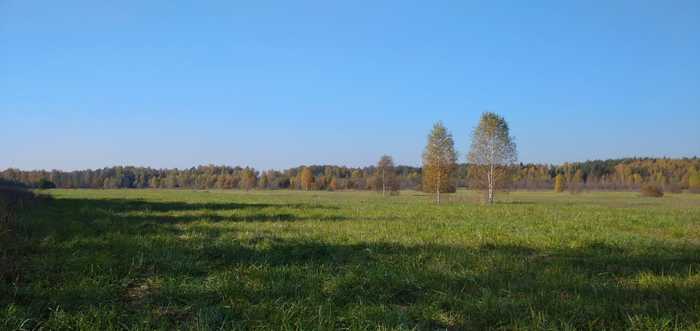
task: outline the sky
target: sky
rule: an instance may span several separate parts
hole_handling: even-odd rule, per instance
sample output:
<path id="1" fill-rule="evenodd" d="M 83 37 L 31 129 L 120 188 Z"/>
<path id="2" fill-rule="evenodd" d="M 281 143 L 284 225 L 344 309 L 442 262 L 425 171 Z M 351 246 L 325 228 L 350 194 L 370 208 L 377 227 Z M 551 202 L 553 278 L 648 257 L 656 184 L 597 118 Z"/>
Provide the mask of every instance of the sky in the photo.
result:
<path id="1" fill-rule="evenodd" d="M 0 0 L 0 168 L 71 170 L 119 165 L 186 168 L 202 164 L 253 166 L 265 170 L 312 164 L 374 165 L 382 154 L 392 155 L 398 164 L 419 165 L 428 132 L 436 121 L 442 121 L 453 134 L 461 161 L 465 161 L 472 131 L 484 111 L 498 112 L 508 120 L 522 162 L 553 163 L 634 156 L 677 157 L 700 155 L 700 1 L 337 1 L 40 1 Z"/>

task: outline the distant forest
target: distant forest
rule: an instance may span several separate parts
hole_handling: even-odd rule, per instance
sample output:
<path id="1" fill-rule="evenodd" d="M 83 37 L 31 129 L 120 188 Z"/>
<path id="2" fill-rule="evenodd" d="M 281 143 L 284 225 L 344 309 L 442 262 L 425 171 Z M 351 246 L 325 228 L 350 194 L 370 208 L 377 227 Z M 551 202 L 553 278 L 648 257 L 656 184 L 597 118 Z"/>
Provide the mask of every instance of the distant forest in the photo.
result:
<path id="1" fill-rule="evenodd" d="M 114 189 L 118 188 L 215 189 L 293 189 L 338 190 L 352 189 L 361 190 L 376 190 L 379 173 L 376 167 L 353 168 L 333 165 L 303 166 L 280 171 L 258 171 L 252 168 L 207 165 L 184 169 L 156 169 L 140 167 L 121 166 L 92 170 L 68 171 L 24 171 L 16 169 L 8 169 L 0 172 L 0 179 L 19 183 L 32 188 L 95 188 Z M 552 189 L 557 175 L 562 175 L 567 185 L 582 190 L 637 190 L 643 184 L 658 184 L 671 191 L 687 189 L 694 176 L 700 176 L 700 159 L 695 157 L 679 159 L 657 158 L 630 158 L 567 163 L 561 165 L 521 164 L 514 166 L 510 173 L 510 187 L 514 189 Z M 396 166 L 393 171 L 401 189 L 421 189 L 421 167 Z M 460 163 L 452 181 L 458 187 L 470 187 L 469 165 Z M 312 185 L 302 184 L 305 180 Z"/>

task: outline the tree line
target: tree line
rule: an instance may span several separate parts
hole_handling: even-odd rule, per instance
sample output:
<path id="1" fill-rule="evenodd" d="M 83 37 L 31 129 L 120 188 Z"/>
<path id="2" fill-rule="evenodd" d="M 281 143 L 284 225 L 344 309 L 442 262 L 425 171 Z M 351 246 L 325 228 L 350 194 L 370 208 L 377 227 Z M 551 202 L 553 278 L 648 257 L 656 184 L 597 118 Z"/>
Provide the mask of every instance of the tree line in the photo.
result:
<path id="1" fill-rule="evenodd" d="M 493 202 L 495 190 L 502 189 L 550 190 L 578 192 L 584 190 L 638 190 L 644 185 L 656 185 L 671 193 L 686 189 L 700 193 L 700 158 L 628 158 L 566 163 L 559 165 L 517 163 L 516 145 L 504 117 L 488 112 L 483 114 L 472 135 L 472 143 L 464 164 L 460 163 L 452 135 L 441 122 L 436 123 L 430 133 L 424 150 L 422 167 L 395 166 L 391 156 L 383 155 L 375 166 L 351 167 L 331 165 L 300 166 L 284 170 L 259 171 L 253 168 L 210 165 L 181 169 L 157 169 L 146 167 L 118 166 L 92 170 L 60 171 L 6 169 L 0 172 L 0 185 L 3 180 L 21 184 L 29 188 L 81 188 L 116 189 L 120 188 L 187 189 L 244 189 L 339 190 L 374 190 L 385 194 L 394 194 L 403 188 L 435 193 L 438 203 L 440 194 L 454 192 L 459 187 L 485 190 L 487 202 Z"/>
<path id="2" fill-rule="evenodd" d="M 381 184 L 379 166 L 356 168 L 332 165 L 302 166 L 279 171 L 275 170 L 261 171 L 251 168 L 207 165 L 184 169 L 157 169 L 142 167 L 119 166 L 92 170 L 58 171 L 6 169 L 0 172 L 0 179 L 17 182 L 31 188 L 163 188 L 204 189 L 282 189 L 313 190 L 379 190 Z M 573 185 L 582 190 L 636 190 L 646 183 L 657 183 L 666 187 L 676 186 L 681 189 L 689 189 L 693 176 L 700 174 L 700 158 L 671 159 L 667 158 L 625 158 L 612 160 L 566 163 L 559 165 L 533 164 L 517 164 L 511 167 L 510 179 L 512 189 L 553 190 L 557 176 L 566 191 Z M 392 188 L 422 190 L 423 172 L 422 167 L 404 166 L 394 166 L 387 181 L 392 186 L 385 191 L 390 192 Z M 443 188 L 443 192 L 452 191 L 458 187 L 476 187 L 478 179 L 470 178 L 470 164 L 458 163 L 455 167 L 448 189 Z M 307 175 L 303 180 L 301 175 L 306 170 Z"/>
<path id="3" fill-rule="evenodd" d="M 40 170 L 27 171 L 11 168 L 0 172 L 0 179 L 21 183 L 30 188 L 158 188 L 209 189 L 248 189 L 369 190 L 381 189 L 376 184 L 382 184 L 378 166 L 371 166 L 358 168 L 330 165 L 302 166 L 279 171 L 275 170 L 261 171 L 251 168 L 207 165 L 183 169 L 156 169 L 144 167 L 118 166 L 92 170 L 64 171 L 54 170 L 50 171 Z M 675 186 L 681 189 L 689 189 L 693 178 L 700 174 L 700 159 L 696 157 L 679 159 L 661 158 L 631 158 L 565 163 L 561 165 L 531 164 L 515 164 L 510 169 L 509 179 L 512 189 L 553 190 L 557 176 L 567 191 L 570 186 L 577 186 L 583 190 L 636 190 L 646 183 L 657 183 L 666 187 Z M 423 172 L 421 167 L 405 166 L 395 166 L 388 180 L 393 188 L 422 190 Z M 466 163 L 455 164 L 454 173 L 450 179 L 449 188 L 441 191 L 446 192 L 459 187 L 473 187 L 477 179 L 470 179 L 470 165 Z M 301 175 L 306 170 L 307 175 L 303 180 Z"/>

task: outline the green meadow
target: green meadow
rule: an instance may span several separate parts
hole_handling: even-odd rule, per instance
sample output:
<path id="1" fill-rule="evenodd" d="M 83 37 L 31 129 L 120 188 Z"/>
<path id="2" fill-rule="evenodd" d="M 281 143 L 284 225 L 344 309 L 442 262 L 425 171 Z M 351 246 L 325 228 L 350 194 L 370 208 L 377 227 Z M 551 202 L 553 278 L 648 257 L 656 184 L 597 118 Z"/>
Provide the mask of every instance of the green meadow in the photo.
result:
<path id="1" fill-rule="evenodd" d="M 463 191 L 447 196 L 439 207 L 428 194 L 410 191 L 387 197 L 367 192 L 219 191 L 149 190 L 46 190 L 53 198 L 20 214 L 18 272 L 16 279 L 0 283 L 0 329 L 89 330 L 249 330 L 471 330 L 492 329 L 515 330 L 700 330 L 700 194 L 668 194 L 662 198 L 644 198 L 633 192 L 562 194 L 546 192 L 515 192 L 499 195 L 499 204 L 480 205 L 478 193 Z"/>

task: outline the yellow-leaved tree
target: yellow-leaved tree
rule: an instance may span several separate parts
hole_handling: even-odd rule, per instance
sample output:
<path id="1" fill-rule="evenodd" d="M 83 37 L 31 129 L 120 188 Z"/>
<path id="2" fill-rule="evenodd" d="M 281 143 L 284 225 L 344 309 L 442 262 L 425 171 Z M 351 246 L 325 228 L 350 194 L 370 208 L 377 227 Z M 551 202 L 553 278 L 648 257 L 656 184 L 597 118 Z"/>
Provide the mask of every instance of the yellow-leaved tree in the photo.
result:
<path id="1" fill-rule="evenodd" d="M 562 174 L 558 174 L 555 178 L 555 183 L 554 188 L 555 192 L 560 193 L 564 191 L 565 189 L 565 178 Z"/>
<path id="2" fill-rule="evenodd" d="M 308 167 L 304 167 L 301 173 L 300 184 L 302 189 L 307 191 L 312 189 L 313 188 L 314 180 L 314 176 L 310 168 Z"/>
<path id="3" fill-rule="evenodd" d="M 689 186 L 689 191 L 695 193 L 700 193 L 700 172 L 696 171 L 692 171 L 694 172 L 689 176 L 688 181 Z"/>
<path id="4" fill-rule="evenodd" d="M 424 192 L 436 193 L 436 202 L 440 204 L 440 197 L 441 193 L 450 192 L 455 192 L 455 187 L 452 182 L 453 173 L 456 169 L 457 154 L 454 148 L 454 141 L 452 135 L 441 122 L 435 123 L 431 132 L 428 137 L 428 142 L 423 154 L 423 181 L 422 188 Z"/>

